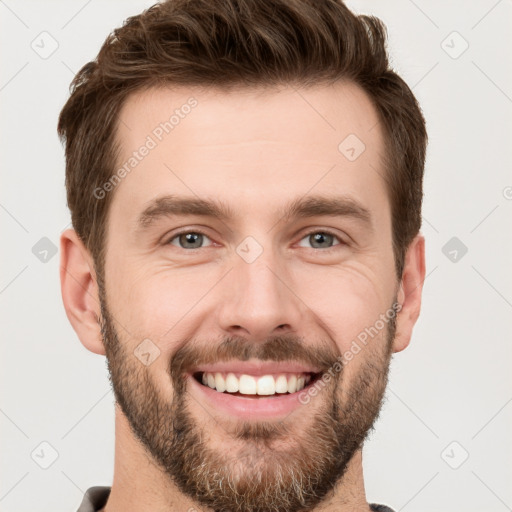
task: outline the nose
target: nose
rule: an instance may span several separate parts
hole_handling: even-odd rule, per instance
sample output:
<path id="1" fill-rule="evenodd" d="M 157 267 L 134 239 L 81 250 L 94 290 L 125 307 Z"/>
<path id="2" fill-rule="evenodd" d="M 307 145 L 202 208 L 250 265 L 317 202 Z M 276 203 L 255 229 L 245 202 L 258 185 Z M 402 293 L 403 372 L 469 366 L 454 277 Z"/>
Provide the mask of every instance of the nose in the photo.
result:
<path id="1" fill-rule="evenodd" d="M 305 312 L 307 308 L 304 303 L 293 291 L 293 286 L 284 262 L 280 262 L 278 258 L 269 250 L 265 250 L 255 261 L 249 263 L 235 255 L 234 260 L 234 269 L 229 273 L 228 280 L 229 284 L 223 288 L 223 293 L 219 316 L 220 327 L 228 334 L 254 338 L 262 341 L 272 335 L 280 335 L 298 331 L 301 318 L 305 318 Z"/>

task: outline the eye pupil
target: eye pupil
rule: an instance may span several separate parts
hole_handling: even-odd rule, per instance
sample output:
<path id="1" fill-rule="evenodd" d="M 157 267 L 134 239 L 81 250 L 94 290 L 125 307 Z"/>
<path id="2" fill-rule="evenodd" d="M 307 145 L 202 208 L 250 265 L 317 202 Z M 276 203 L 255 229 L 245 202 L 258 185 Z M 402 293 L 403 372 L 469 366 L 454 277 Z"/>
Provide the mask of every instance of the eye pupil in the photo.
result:
<path id="1" fill-rule="evenodd" d="M 186 233 L 181 235 L 180 236 L 180 244 L 186 248 L 197 248 L 201 247 L 202 239 L 202 234 L 198 233 Z M 193 247 L 187 246 L 188 243 L 195 244 Z"/>
<path id="2" fill-rule="evenodd" d="M 319 232 L 312 235 L 312 246 L 316 248 L 314 244 L 320 244 L 331 241 L 332 243 L 333 235 L 326 233 Z"/>

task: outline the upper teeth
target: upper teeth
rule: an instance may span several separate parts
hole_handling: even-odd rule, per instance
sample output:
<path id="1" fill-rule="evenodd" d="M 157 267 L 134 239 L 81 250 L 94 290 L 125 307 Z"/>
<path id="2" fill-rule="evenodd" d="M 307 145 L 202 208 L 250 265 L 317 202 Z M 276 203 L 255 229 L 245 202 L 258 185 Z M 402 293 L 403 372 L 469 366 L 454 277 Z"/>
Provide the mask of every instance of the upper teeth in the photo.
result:
<path id="1" fill-rule="evenodd" d="M 220 392 L 226 391 L 231 393 L 238 392 L 242 394 L 273 395 L 277 393 L 293 393 L 302 390 L 308 384 L 311 379 L 311 375 L 302 373 L 296 374 L 265 375 L 257 377 L 245 374 L 242 374 L 238 377 L 233 373 L 224 374 L 219 372 L 204 372 L 202 376 L 202 383 Z"/>

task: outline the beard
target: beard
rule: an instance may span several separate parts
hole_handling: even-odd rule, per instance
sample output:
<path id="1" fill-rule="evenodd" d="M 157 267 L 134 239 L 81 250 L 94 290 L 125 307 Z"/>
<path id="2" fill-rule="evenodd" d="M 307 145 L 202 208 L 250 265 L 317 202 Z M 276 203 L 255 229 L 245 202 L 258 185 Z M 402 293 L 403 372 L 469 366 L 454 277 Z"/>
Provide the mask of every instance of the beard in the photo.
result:
<path id="1" fill-rule="evenodd" d="M 212 342 L 196 344 L 188 340 L 182 341 L 170 359 L 167 370 L 173 385 L 172 400 L 167 398 L 155 382 L 149 369 L 140 362 L 128 348 L 129 343 L 121 341 L 107 306 L 105 294 L 100 288 L 101 317 L 100 322 L 110 379 L 117 402 L 128 421 L 131 431 L 154 461 L 182 493 L 199 505 L 217 512 L 297 512 L 315 509 L 340 482 L 349 463 L 368 435 L 378 417 L 387 383 L 389 367 L 396 327 L 395 314 L 389 321 L 382 336 L 378 335 L 356 357 L 364 357 L 351 381 L 345 383 L 346 366 L 342 367 L 308 404 L 298 407 L 286 418 L 276 421 L 247 421 L 236 420 L 226 423 L 226 418 L 210 418 L 204 408 L 197 407 L 207 418 L 196 419 L 189 408 L 194 401 L 187 389 L 187 372 L 195 365 L 231 360 L 298 361 L 313 365 L 326 371 L 333 368 L 340 355 L 330 343 L 308 348 L 299 338 L 288 336 L 275 336 L 260 344 L 244 338 L 231 336 L 216 344 Z M 211 429 L 217 429 L 225 449 L 216 449 L 211 442 Z"/>

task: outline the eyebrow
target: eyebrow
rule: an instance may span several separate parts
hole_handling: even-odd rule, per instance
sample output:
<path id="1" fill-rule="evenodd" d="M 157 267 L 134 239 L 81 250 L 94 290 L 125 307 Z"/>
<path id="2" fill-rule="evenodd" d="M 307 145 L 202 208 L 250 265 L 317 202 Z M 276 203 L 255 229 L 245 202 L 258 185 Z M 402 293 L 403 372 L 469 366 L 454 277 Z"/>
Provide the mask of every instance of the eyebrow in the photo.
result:
<path id="1" fill-rule="evenodd" d="M 152 200 L 139 216 L 138 221 L 139 230 L 146 230 L 159 219 L 174 216 L 182 216 L 191 215 L 213 218 L 226 222 L 236 217 L 236 213 L 230 206 L 219 200 L 202 199 L 195 197 L 181 197 L 170 195 L 165 195 Z M 301 219 L 318 216 L 345 217 L 351 217 L 361 222 L 371 229 L 373 227 L 372 218 L 369 210 L 349 196 L 326 196 L 317 195 L 294 199 L 280 210 L 279 220 Z"/>

